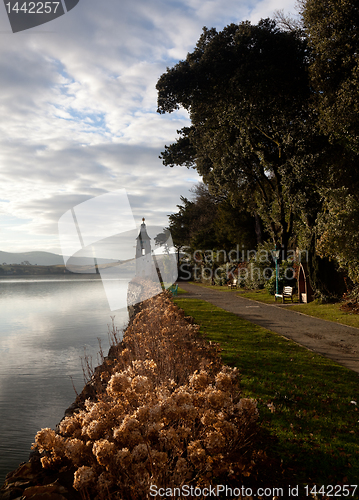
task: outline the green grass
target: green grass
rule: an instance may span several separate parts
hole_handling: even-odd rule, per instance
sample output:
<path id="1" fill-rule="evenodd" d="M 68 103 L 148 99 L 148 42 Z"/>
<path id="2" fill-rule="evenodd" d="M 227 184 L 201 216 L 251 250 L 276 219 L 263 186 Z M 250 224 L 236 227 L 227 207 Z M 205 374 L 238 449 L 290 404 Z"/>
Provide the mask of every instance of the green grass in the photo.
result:
<path id="1" fill-rule="evenodd" d="M 269 304 L 274 304 L 275 302 L 274 296 L 269 294 L 266 290 L 260 289 L 262 290 L 248 290 L 244 291 L 240 290 L 237 290 L 237 294 L 241 297 L 247 298 L 250 299 Z M 281 299 L 277 299 L 278 303 L 280 303 Z M 293 300 L 297 300 L 296 299 L 295 295 Z M 288 303 L 288 300 L 286 300 L 286 303 Z"/>
<path id="2" fill-rule="evenodd" d="M 296 300 L 296 296 L 294 296 L 294 302 L 293 306 L 287 299 L 286 301 L 287 307 L 292 310 L 300 312 L 304 314 L 326 320 L 340 323 L 354 327 L 359 328 L 359 315 L 343 311 L 340 311 L 341 303 L 326 304 L 321 304 L 316 301 L 311 302 L 307 304 L 295 304 Z M 255 291 L 237 291 L 238 295 L 242 297 L 270 304 L 274 304 L 274 297 L 268 294 L 266 290 L 257 290 Z"/>
<path id="3" fill-rule="evenodd" d="M 203 283 L 196 282 L 192 282 L 190 283 L 199 286 L 204 287 L 215 290 L 223 292 L 230 292 L 235 293 L 236 291 L 236 289 L 232 289 L 230 288 L 226 285 L 221 286 L 217 285 L 210 285 Z"/>
<path id="4" fill-rule="evenodd" d="M 193 284 L 203 287 L 222 292 L 225 292 L 235 294 L 245 298 L 247 298 L 269 304 L 273 304 L 275 302 L 274 297 L 268 293 L 265 289 L 253 290 L 245 290 L 240 288 L 234 289 L 229 288 L 228 286 L 208 285 L 201 283 L 196 283 L 190 282 Z M 285 302 L 288 303 L 288 301 Z"/>
<path id="5" fill-rule="evenodd" d="M 209 340 L 221 344 L 223 361 L 228 365 L 238 367 L 242 375 L 241 381 L 243 396 L 257 398 L 262 428 L 273 436 L 267 453 L 283 460 L 283 477 L 291 477 L 291 484 L 301 484 L 303 493 L 303 484 L 331 485 L 344 483 L 357 484 L 359 475 L 359 375 L 276 334 L 239 318 L 235 315 L 201 300 L 181 298 L 176 298 L 175 302 L 201 326 L 201 332 Z M 350 403 L 355 400 L 358 405 Z M 268 405 L 273 405 L 271 411 Z"/>
<path id="6" fill-rule="evenodd" d="M 359 315 L 343 311 L 340 310 L 341 303 L 327 304 L 321 304 L 315 301 L 307 304 L 299 304 L 296 295 L 294 295 L 294 304 L 292 305 L 289 300 L 286 300 L 287 307 L 295 311 L 315 317 L 326 320 L 340 323 L 354 327 L 359 328 Z M 250 299 L 269 304 L 275 303 L 274 296 L 270 295 L 265 289 L 257 290 L 243 290 L 239 289 L 235 290 L 231 290 L 227 287 L 221 286 L 209 286 L 201 284 L 198 286 L 206 286 L 206 288 L 234 293 L 241 297 Z"/>
<path id="7" fill-rule="evenodd" d="M 340 310 L 341 303 L 329 304 L 319 304 L 315 302 L 312 302 L 307 304 L 301 304 L 290 306 L 292 310 L 298 311 L 308 315 L 314 316 L 319 318 L 332 321 L 359 328 L 359 315 L 346 312 Z"/>

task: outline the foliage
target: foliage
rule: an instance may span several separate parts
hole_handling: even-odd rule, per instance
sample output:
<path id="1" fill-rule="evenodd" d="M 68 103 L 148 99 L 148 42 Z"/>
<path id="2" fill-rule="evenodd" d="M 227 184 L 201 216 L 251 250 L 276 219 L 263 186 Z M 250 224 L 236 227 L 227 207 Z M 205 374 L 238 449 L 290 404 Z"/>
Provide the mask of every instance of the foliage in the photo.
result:
<path id="1" fill-rule="evenodd" d="M 225 266 L 221 266 L 217 267 L 215 275 L 214 280 L 215 285 L 223 286 L 227 284 L 229 280 L 228 273 L 228 266 L 224 265 Z"/>
<path id="2" fill-rule="evenodd" d="M 319 111 L 320 123 L 324 131 L 333 139 L 337 139 L 356 152 L 359 153 L 359 136 L 358 132 L 359 122 L 359 62 L 358 58 L 359 50 L 359 5 L 351 0 L 306 0 L 302 5 L 301 11 L 303 18 L 306 35 L 312 49 L 310 69 L 311 80 L 316 91 L 315 105 Z"/>
<path id="3" fill-rule="evenodd" d="M 355 197 L 348 193 L 348 190 L 344 188 L 338 188 L 335 190 L 331 190 L 327 197 L 326 210 L 319 216 L 318 225 L 318 232 L 319 236 L 317 244 L 317 250 L 319 254 L 324 257 L 328 257 L 336 260 L 342 269 L 346 270 L 349 277 L 354 283 L 359 283 L 359 204 Z"/>
<path id="4" fill-rule="evenodd" d="M 290 286 L 296 289 L 296 269 L 292 261 L 282 261 L 278 266 L 278 293 L 282 293 L 284 286 Z M 276 292 L 276 272 L 275 270 L 271 277 L 266 283 L 265 286 L 266 289 L 270 295 L 274 295 Z"/>
<path id="5" fill-rule="evenodd" d="M 201 183 L 195 186 L 193 190 L 193 200 L 181 197 L 182 205 L 177 205 L 179 212 L 169 215 L 169 228 L 175 244 L 182 248 L 186 247 L 192 255 L 197 250 L 222 249 L 228 252 L 238 244 L 251 248 L 255 245 L 255 221 L 247 212 L 242 210 L 237 206 L 231 204 L 228 198 L 216 196 L 210 192 L 205 184 Z"/>
<path id="6" fill-rule="evenodd" d="M 351 313 L 349 314 L 354 314 L 359 315 L 359 286 L 357 285 L 349 289 L 347 286 L 347 291 L 343 296 L 344 304 L 341 305 L 341 310 L 344 311 Z"/>
<path id="7" fill-rule="evenodd" d="M 44 468 L 66 467 L 74 471 L 74 487 L 86 497 L 97 499 L 109 498 L 142 499 L 150 498 L 150 487 L 152 483 L 159 487 L 180 487 L 184 484 L 204 487 L 215 483 L 232 485 L 245 482 L 247 478 L 257 474 L 258 468 L 266 460 L 265 455 L 252 446 L 258 415 L 254 399 L 240 398 L 237 370 L 222 365 L 216 347 L 198 337 L 198 327 L 190 324 L 165 293 L 146 302 L 148 306 L 138 314 L 126 333 L 123 344 L 117 347 L 117 358 L 110 370 L 102 374 L 103 390 L 96 401 L 87 400 L 84 409 L 62 420 L 58 434 L 50 429 L 43 429 L 36 434 L 34 447 L 44 454 L 41 461 Z"/>
<path id="8" fill-rule="evenodd" d="M 247 210 L 254 219 L 258 243 L 264 240 L 289 248 L 309 249 L 311 254 L 309 263 L 312 285 L 318 295 L 326 300 L 343 293 L 343 279 L 336 271 L 335 261 L 354 283 L 358 284 L 357 231 L 359 196 L 358 154 L 359 150 L 359 59 L 359 7 L 351 0 L 300 0 L 302 20 L 296 21 L 277 11 L 274 21 L 266 19 L 253 26 L 248 22 L 227 26 L 221 31 L 205 28 L 192 53 L 161 76 L 157 84 L 159 113 L 173 112 L 181 106 L 189 112 L 192 126 L 181 129 L 176 143 L 166 146 L 162 155 L 163 163 L 168 166 L 181 165 L 197 169 L 211 193 L 224 199 L 227 204 Z M 221 218 L 222 227 L 216 235 L 232 240 L 230 210 Z M 217 233 L 212 219 L 208 227 L 211 236 Z M 333 285 L 327 279 L 336 275 Z M 217 208 L 217 220 L 222 210 Z"/>
<path id="9" fill-rule="evenodd" d="M 249 290 L 254 290 L 263 288 L 266 281 L 268 275 L 264 276 L 264 267 L 269 267 L 259 263 L 252 259 L 245 267 L 241 266 L 238 270 L 238 282 L 239 286 Z"/>
<path id="10" fill-rule="evenodd" d="M 271 454 L 279 457 L 280 465 L 265 478 L 268 484 L 277 478 L 280 486 L 300 484 L 298 499 L 308 498 L 304 493 L 303 485 L 356 484 L 359 475 L 358 416 L 358 374 L 279 335 L 242 319 L 235 315 L 204 301 L 182 297 L 175 301 L 202 326 L 201 331 L 208 340 L 221 343 L 223 361 L 229 365 L 237 367 L 241 373 L 241 387 L 247 397 L 255 397 L 259 404 L 261 425 L 268 430 L 267 447 Z M 315 307 L 311 304 L 303 304 L 304 308 Z M 333 309 L 334 305 L 320 307 Z"/>
<path id="11" fill-rule="evenodd" d="M 298 213 L 308 214 L 316 210 L 320 201 L 315 194 L 315 187 L 322 174 L 320 166 L 320 153 L 326 145 L 326 140 L 317 134 L 315 126 L 316 119 L 308 105 L 311 94 L 307 71 L 308 67 L 308 50 L 305 40 L 297 30 L 284 32 L 277 28 L 274 22 L 267 19 L 256 25 L 245 22 L 238 25 L 231 24 L 218 33 L 215 29 L 204 29 L 194 51 L 172 68 L 162 75 L 157 84 L 158 96 L 158 109 L 160 113 L 171 112 L 182 106 L 189 111 L 192 125 L 181 130 L 179 139 L 161 154 L 165 165 L 182 165 L 195 167 L 212 191 L 233 195 L 254 216 L 259 216 L 273 243 L 280 242 L 286 250 L 294 233 L 295 218 Z M 305 215 L 305 222 L 314 222 Z"/>

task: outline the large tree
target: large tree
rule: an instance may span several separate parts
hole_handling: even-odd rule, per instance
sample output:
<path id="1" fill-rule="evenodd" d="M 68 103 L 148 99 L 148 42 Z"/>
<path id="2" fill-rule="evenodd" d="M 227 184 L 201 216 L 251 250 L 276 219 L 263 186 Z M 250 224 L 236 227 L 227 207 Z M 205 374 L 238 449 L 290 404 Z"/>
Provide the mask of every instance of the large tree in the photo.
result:
<path id="1" fill-rule="evenodd" d="M 326 141 L 315 132 L 316 118 L 307 104 L 312 94 L 307 75 L 309 55 L 306 41 L 299 31 L 282 32 L 273 21 L 266 19 L 254 26 L 247 22 L 229 25 L 220 32 L 205 28 L 193 52 L 161 76 L 157 84 L 158 96 L 158 109 L 160 113 L 172 112 L 182 106 L 190 113 L 191 126 L 183 128 L 176 143 L 165 147 L 162 157 L 165 166 L 182 165 L 195 168 L 213 192 L 225 192 L 255 216 L 260 217 L 274 244 L 279 243 L 286 250 L 294 233 L 295 221 L 301 219 L 309 228 L 313 226 L 320 201 L 316 191 L 316 184 L 321 181 L 321 164 Z"/>
<path id="2" fill-rule="evenodd" d="M 355 283 L 359 285 L 359 247 L 358 243 L 359 233 L 358 227 L 359 213 L 359 68 L 359 4 L 351 0 L 301 0 L 301 11 L 306 37 L 311 48 L 309 72 L 313 89 L 313 106 L 317 111 L 321 130 L 327 134 L 332 144 L 332 154 L 327 163 L 327 175 L 326 186 L 321 190 L 324 210 L 318 215 L 317 232 L 318 239 L 317 244 L 318 251 L 324 256 L 337 261 Z"/>
<path id="3" fill-rule="evenodd" d="M 316 106 L 319 111 L 320 123 L 323 131 L 329 134 L 331 138 L 339 140 L 348 147 L 359 153 L 359 7 L 358 2 L 351 0 L 301 0 L 302 14 L 307 38 L 311 48 L 311 60 L 310 71 L 313 87 L 316 92 Z"/>
<path id="4" fill-rule="evenodd" d="M 228 253 L 238 245 L 246 249 L 251 249 L 256 245 L 255 221 L 247 212 L 232 206 L 226 198 L 216 196 L 210 193 L 206 185 L 200 183 L 192 190 L 193 194 L 192 200 L 181 197 L 182 204 L 177 206 L 179 210 L 169 216 L 169 227 L 175 246 L 181 251 L 185 246 L 192 255 L 196 250 L 223 250 Z"/>

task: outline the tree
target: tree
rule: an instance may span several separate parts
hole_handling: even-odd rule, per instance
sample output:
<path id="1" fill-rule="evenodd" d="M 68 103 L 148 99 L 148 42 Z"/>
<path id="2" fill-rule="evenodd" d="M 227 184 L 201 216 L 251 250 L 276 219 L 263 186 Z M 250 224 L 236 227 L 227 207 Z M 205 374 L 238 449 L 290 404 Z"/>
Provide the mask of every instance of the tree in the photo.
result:
<path id="1" fill-rule="evenodd" d="M 354 283 L 359 284 L 359 205 L 357 201 L 348 191 L 344 186 L 330 191 L 326 199 L 325 211 L 320 214 L 318 218 L 318 235 L 317 250 L 320 255 L 336 260 L 342 269 L 346 271 L 349 277 Z"/>
<path id="2" fill-rule="evenodd" d="M 312 50 L 311 55 L 310 74 L 316 97 L 315 105 L 319 111 L 321 129 L 330 136 L 332 140 L 338 140 L 357 153 L 359 152 L 359 4 L 351 0 L 307 0 L 301 2 L 301 11 L 308 40 Z"/>
<path id="3" fill-rule="evenodd" d="M 253 248 L 256 242 L 255 231 L 255 220 L 245 211 L 231 205 L 228 199 L 211 194 L 206 185 L 198 184 L 193 190 L 194 196 L 191 201 L 181 196 L 182 205 L 177 205 L 179 212 L 169 215 L 169 227 L 175 246 L 182 249 L 186 246 L 192 255 L 196 250 L 202 251 L 209 250 L 223 250 L 228 253 L 238 245 L 249 249 Z"/>
<path id="4" fill-rule="evenodd" d="M 182 205 L 177 205 L 179 212 L 169 215 L 169 229 L 178 252 L 179 274 L 187 279 L 193 264 L 197 266 L 200 262 L 206 269 L 211 268 L 213 273 L 215 269 L 223 264 L 236 259 L 240 259 L 242 255 L 246 255 L 246 250 L 253 249 L 256 243 L 255 220 L 244 210 L 232 205 L 226 197 L 213 195 L 205 184 L 199 183 L 192 191 L 194 195 L 192 200 L 181 197 Z M 185 260 L 180 260 L 181 250 Z M 188 265 L 183 267 L 182 263 Z"/>
<path id="5" fill-rule="evenodd" d="M 217 249 L 223 249 L 228 253 L 238 246 L 247 250 L 253 250 L 258 244 L 262 243 L 265 236 L 259 220 L 252 216 L 245 210 L 234 202 L 226 198 L 218 204 L 216 216 L 214 222 L 214 226 L 217 242 Z"/>
<path id="6" fill-rule="evenodd" d="M 157 84 L 158 96 L 158 113 L 172 112 L 182 106 L 189 111 L 192 126 L 181 129 L 177 142 L 166 147 L 161 156 L 164 164 L 169 166 L 180 165 L 196 168 L 213 193 L 226 193 L 254 216 L 260 218 L 273 243 L 281 244 L 285 253 L 294 235 L 294 228 L 299 215 L 308 224 L 314 222 L 304 215 L 317 210 L 320 199 L 314 195 L 315 187 L 323 172 L 320 165 L 326 140 L 317 133 L 315 127 L 316 119 L 308 104 L 311 94 L 308 78 L 308 64 L 309 56 L 307 44 L 298 30 L 281 31 L 272 20 L 266 19 L 255 25 L 245 22 L 238 25 L 232 24 L 220 31 L 205 28 L 193 52 L 161 76 Z"/>
<path id="7" fill-rule="evenodd" d="M 327 178 L 326 187 L 321 189 L 323 209 L 318 215 L 317 230 L 318 237 L 316 245 L 319 254 L 339 263 L 341 269 L 346 271 L 355 284 L 359 284 L 358 255 L 359 180 L 358 162 L 359 144 L 359 5 L 350 0 L 301 0 L 301 11 L 305 32 L 311 48 L 310 59 L 310 78 L 314 90 L 312 106 L 316 109 L 321 130 L 328 136 L 332 144 L 330 157 L 327 163 Z"/>

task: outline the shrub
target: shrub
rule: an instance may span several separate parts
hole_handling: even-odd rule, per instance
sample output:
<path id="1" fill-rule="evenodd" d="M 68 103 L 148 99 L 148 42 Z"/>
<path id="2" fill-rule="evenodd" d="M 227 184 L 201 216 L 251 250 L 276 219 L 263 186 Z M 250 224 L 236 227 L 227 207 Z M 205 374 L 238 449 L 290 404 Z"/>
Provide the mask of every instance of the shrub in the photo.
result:
<path id="1" fill-rule="evenodd" d="M 148 499 L 151 484 L 160 487 L 180 487 L 184 484 L 204 487 L 211 484 L 237 484 L 255 473 L 266 455 L 253 447 L 258 413 L 255 400 L 240 397 L 238 371 L 221 364 L 218 346 L 205 342 L 198 334 L 198 327 L 187 322 L 183 313 L 170 300 L 166 292 L 147 302 L 126 332 L 123 342 L 117 346 L 117 356 L 110 369 L 102 372 L 103 391 L 98 393 L 97 401 L 86 400 L 84 409 L 62 420 L 58 433 L 50 429 L 42 429 L 37 433 L 33 447 L 42 453 L 41 463 L 44 468 L 67 469 L 74 471 L 74 487 L 81 492 L 84 498 L 103 499 Z"/>
<path id="2" fill-rule="evenodd" d="M 278 292 L 282 293 L 284 286 L 290 286 L 294 288 L 296 287 L 296 273 L 297 265 L 290 261 L 283 261 L 278 267 L 279 274 L 278 277 Z M 275 270 L 270 279 L 267 280 L 265 287 L 269 294 L 274 295 L 276 292 L 276 275 Z"/>

